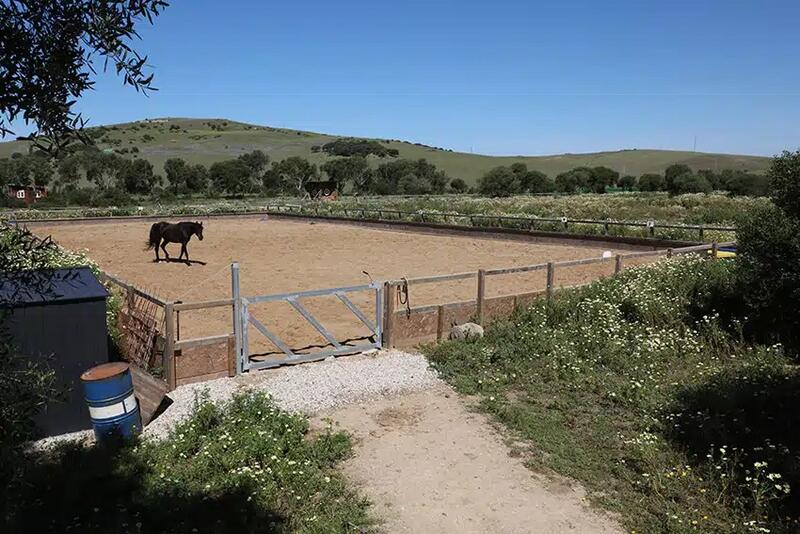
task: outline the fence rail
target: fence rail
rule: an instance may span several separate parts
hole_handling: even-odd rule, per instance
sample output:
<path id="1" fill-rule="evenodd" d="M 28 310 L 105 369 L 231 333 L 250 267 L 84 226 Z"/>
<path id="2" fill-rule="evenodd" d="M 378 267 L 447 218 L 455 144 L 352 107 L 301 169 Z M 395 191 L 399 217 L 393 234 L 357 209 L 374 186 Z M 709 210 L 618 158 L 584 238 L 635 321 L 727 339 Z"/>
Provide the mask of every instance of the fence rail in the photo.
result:
<path id="1" fill-rule="evenodd" d="M 659 223 L 655 221 L 627 221 L 584 219 L 571 219 L 567 217 L 528 217 L 501 215 L 467 214 L 454 212 L 412 212 L 381 208 L 332 208 L 327 205 L 280 204 L 264 206 L 266 213 L 288 213 L 300 215 L 322 215 L 335 216 L 343 214 L 347 218 L 392 222 L 397 221 L 451 224 L 475 227 L 491 227 L 493 222 L 497 223 L 496 227 L 534 230 L 543 225 L 558 224 L 556 231 L 570 233 L 570 225 L 578 224 L 602 227 L 601 234 L 608 235 L 612 226 L 621 227 L 646 228 L 649 237 L 656 237 L 656 229 L 680 230 L 692 233 L 697 232 L 699 240 L 704 240 L 706 232 L 712 231 L 735 234 L 737 228 L 727 226 Z M 489 224 L 477 224 L 483 220 Z"/>
<path id="2" fill-rule="evenodd" d="M 475 300 L 454 302 L 416 307 L 404 310 L 408 318 L 415 314 L 437 312 L 436 329 L 437 340 L 443 336 L 444 314 L 449 309 L 474 305 L 475 309 L 474 318 L 480 324 L 485 324 L 487 299 L 486 295 L 487 277 L 546 270 L 546 281 L 544 290 L 524 292 L 503 297 L 511 299 L 515 309 L 520 298 L 529 298 L 543 295 L 550 299 L 558 289 L 555 284 L 555 275 L 558 268 L 586 265 L 614 261 L 614 274 L 620 273 L 624 266 L 625 260 L 662 256 L 670 257 L 681 254 L 709 252 L 711 258 L 716 258 L 720 248 L 734 246 L 735 242 L 715 243 L 677 248 L 670 248 L 653 251 L 633 252 L 613 256 L 542 263 L 532 265 L 506 268 L 486 269 L 470 272 L 399 279 L 385 282 L 384 290 L 386 307 L 384 333 L 384 347 L 391 348 L 398 342 L 396 328 L 397 314 L 403 312 L 396 312 L 394 295 L 397 287 L 456 281 L 473 278 L 477 279 L 477 292 Z M 580 286 L 566 286 L 561 289 L 576 287 Z"/>

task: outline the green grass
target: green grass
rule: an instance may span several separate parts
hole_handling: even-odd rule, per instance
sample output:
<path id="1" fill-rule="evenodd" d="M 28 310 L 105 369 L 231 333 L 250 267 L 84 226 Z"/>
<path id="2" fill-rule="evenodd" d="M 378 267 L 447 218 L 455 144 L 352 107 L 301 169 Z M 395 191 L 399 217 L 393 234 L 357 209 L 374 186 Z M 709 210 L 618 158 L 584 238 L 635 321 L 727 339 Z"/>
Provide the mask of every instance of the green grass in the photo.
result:
<path id="1" fill-rule="evenodd" d="M 510 320 L 491 325 L 484 339 L 473 342 L 448 342 L 425 349 L 435 366 L 460 392 L 477 396 L 480 409 L 492 415 L 515 442 L 529 445 L 521 451 L 531 469 L 573 477 L 586 487 L 593 502 L 617 514 L 629 532 L 664 533 L 710 532 L 715 533 L 798 532 L 800 508 L 793 492 L 800 482 L 800 433 L 800 417 L 795 407 L 800 399 L 800 375 L 778 347 L 748 346 L 739 336 L 741 321 L 717 298 L 730 291 L 732 265 L 726 261 L 710 262 L 697 257 L 673 259 L 624 271 L 622 275 L 559 295 L 553 302 L 539 301 Z"/>
<path id="2" fill-rule="evenodd" d="M 253 125 L 221 119 L 202 119 L 170 118 L 164 123 L 127 123 L 107 126 L 106 142 L 99 142 L 99 148 L 122 149 L 138 147 L 138 156 L 153 162 L 157 173 L 163 174 L 163 162 L 172 157 L 181 157 L 192 163 L 201 163 L 207 165 L 257 149 L 263 150 L 275 161 L 291 156 L 302 156 L 317 164 L 323 163 L 327 158 L 326 154 L 312 152 L 312 147 L 334 140 L 336 136 L 317 133 Z M 553 177 L 557 174 L 578 166 L 607 166 L 623 174 L 639 175 L 649 172 L 663 172 L 666 167 L 675 163 L 687 164 L 694 169 L 720 169 L 729 168 L 763 172 L 769 167 L 770 158 L 756 156 L 700 153 L 696 152 L 642 149 L 584 154 L 565 154 L 549 156 L 516 156 L 502 157 L 454 152 L 402 141 L 378 139 L 387 146 L 398 150 L 401 158 L 425 158 L 442 169 L 452 178 L 460 177 L 471 185 L 476 184 L 479 177 L 495 166 L 522 162 Z M 8 157 L 14 152 L 24 152 L 28 149 L 24 142 L 13 141 L 0 144 L 0 157 Z M 375 165 L 382 161 L 372 158 Z M 180 129 L 169 129 L 173 125 Z"/>
<path id="3" fill-rule="evenodd" d="M 243 393 L 221 406 L 201 400 L 190 418 L 176 427 L 167 439 L 157 442 L 147 440 L 123 447 L 63 447 L 21 466 L 13 490 L 5 532 L 83 532 L 268 533 L 295 532 L 300 533 L 371 532 L 374 524 L 367 515 L 368 503 L 358 495 L 335 469 L 336 463 L 350 453 L 350 438 L 346 434 L 328 429 L 312 436 L 306 418 L 280 411 L 265 394 Z"/>

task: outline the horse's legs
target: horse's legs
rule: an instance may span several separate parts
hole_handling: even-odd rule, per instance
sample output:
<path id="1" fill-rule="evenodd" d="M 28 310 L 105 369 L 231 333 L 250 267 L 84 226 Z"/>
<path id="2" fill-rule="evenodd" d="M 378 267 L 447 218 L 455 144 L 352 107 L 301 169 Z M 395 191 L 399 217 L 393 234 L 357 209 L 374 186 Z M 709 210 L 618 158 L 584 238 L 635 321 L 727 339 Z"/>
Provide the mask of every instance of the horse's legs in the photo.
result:
<path id="1" fill-rule="evenodd" d="M 188 252 L 187 243 L 182 243 L 181 253 L 181 257 L 183 257 L 185 253 L 186 261 L 187 263 L 191 263 L 189 261 L 189 257 Z"/>
<path id="2" fill-rule="evenodd" d="M 159 255 L 158 249 L 159 251 L 159 247 L 161 240 L 160 236 L 154 248 L 155 254 L 155 260 L 154 260 L 157 264 L 160 260 Z"/>
<path id="3" fill-rule="evenodd" d="M 168 242 L 165 239 L 161 244 L 161 248 L 165 255 L 166 260 L 168 260 L 171 258 L 170 257 L 166 249 L 166 246 Z"/>

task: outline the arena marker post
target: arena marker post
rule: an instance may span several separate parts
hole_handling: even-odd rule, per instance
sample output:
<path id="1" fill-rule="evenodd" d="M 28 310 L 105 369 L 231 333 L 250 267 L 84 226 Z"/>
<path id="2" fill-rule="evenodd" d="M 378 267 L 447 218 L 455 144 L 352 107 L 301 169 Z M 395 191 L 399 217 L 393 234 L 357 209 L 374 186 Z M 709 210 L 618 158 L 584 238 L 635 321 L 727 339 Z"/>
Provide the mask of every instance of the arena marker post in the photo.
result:
<path id="1" fill-rule="evenodd" d="M 547 263 L 546 293 L 547 299 L 551 299 L 553 295 L 554 291 L 554 275 L 555 267 L 554 262 L 551 261 Z"/>
<path id="2" fill-rule="evenodd" d="M 478 279 L 477 288 L 476 315 L 478 324 L 484 326 L 485 302 L 485 284 L 486 274 L 485 270 L 481 269 L 478 272 L 477 281 Z"/>
<path id="3" fill-rule="evenodd" d="M 443 305 L 439 305 L 437 308 L 437 341 L 441 341 L 443 338 L 445 324 L 444 326 L 445 310 Z"/>
<path id="4" fill-rule="evenodd" d="M 618 254 L 617 253 L 615 260 L 615 274 L 619 274 L 622 271 L 623 259 L 622 255 Z"/>

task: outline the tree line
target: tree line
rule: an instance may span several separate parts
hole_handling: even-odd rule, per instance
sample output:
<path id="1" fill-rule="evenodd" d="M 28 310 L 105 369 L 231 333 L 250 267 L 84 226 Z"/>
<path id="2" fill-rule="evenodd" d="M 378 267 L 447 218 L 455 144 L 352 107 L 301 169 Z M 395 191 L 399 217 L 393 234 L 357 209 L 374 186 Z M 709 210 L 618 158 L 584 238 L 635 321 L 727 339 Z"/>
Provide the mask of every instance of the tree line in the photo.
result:
<path id="1" fill-rule="evenodd" d="M 559 174 L 553 179 L 539 171 L 528 169 L 524 163 L 515 163 L 509 166 L 499 166 L 492 169 L 479 179 L 477 192 L 487 196 L 507 196 L 529 193 L 578 193 L 583 192 L 604 193 L 613 188 L 625 191 L 665 191 L 671 194 L 698 193 L 708 193 L 715 190 L 724 190 L 736 195 L 763 196 L 769 194 L 769 180 L 767 176 L 739 170 L 725 169 L 721 171 L 705 170 L 694 171 L 685 164 L 674 164 L 669 166 L 663 174 L 647 173 L 637 177 L 630 175 L 621 176 L 618 172 L 604 166 L 589 167 L 581 166 Z"/>
<path id="2" fill-rule="evenodd" d="M 638 177 L 624 175 L 604 166 L 574 168 L 552 178 L 542 172 L 530 169 L 523 163 L 495 167 L 480 178 L 475 188 L 470 188 L 463 179 L 451 177 L 425 159 L 391 159 L 373 167 L 367 156 L 361 154 L 331 158 L 319 166 L 298 155 L 274 162 L 264 151 L 257 150 L 208 165 L 190 163 L 179 157 L 167 159 L 164 165 L 164 176 L 157 174 L 149 161 L 135 157 L 131 159 L 91 146 L 80 145 L 54 160 L 45 153 L 16 154 L 0 160 L 0 187 L 12 184 L 49 186 L 52 194 L 48 202 L 98 206 L 130 202 L 132 196 L 153 196 L 161 198 L 190 195 L 239 196 L 255 194 L 305 196 L 308 182 L 331 181 L 342 192 L 373 195 L 471 193 L 494 197 L 524 194 L 593 192 L 604 193 L 609 190 L 665 191 L 674 194 L 706 192 L 725 190 L 736 195 L 762 196 L 769 193 L 768 177 L 752 173 L 727 169 L 717 172 L 706 170 L 694 171 L 684 164 L 670 165 L 663 174 L 648 173 Z M 3 202 L 10 205 L 16 201 L 4 197 Z"/>

